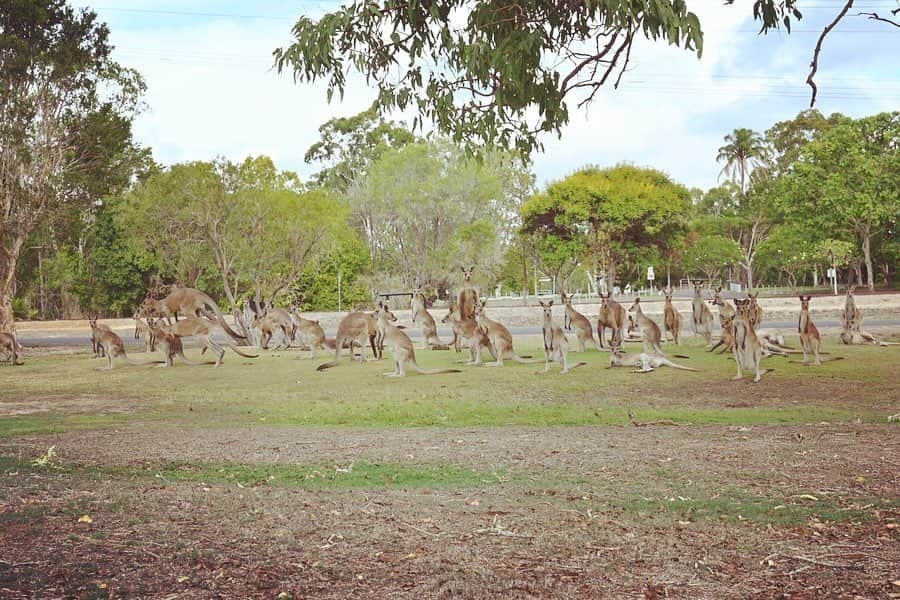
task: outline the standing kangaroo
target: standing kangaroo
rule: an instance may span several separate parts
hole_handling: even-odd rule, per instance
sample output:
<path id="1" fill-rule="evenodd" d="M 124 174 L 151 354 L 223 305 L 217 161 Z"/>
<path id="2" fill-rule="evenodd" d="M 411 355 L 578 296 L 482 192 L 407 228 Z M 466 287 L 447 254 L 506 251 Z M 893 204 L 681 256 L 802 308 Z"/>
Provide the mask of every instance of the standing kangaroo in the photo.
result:
<path id="1" fill-rule="evenodd" d="M 711 311 L 702 298 L 702 283 L 694 282 L 694 295 L 692 301 L 692 332 L 696 335 L 701 335 L 706 341 L 707 346 L 711 343 L 713 316 Z"/>
<path id="2" fill-rule="evenodd" d="M 608 292 L 606 295 L 600 294 L 601 304 L 599 308 L 597 324 L 597 335 L 600 347 L 604 346 L 605 329 L 609 327 L 612 331 L 612 340 L 618 340 L 620 344 L 623 344 L 625 339 L 625 330 L 627 319 L 627 314 L 623 306 L 611 298 L 612 293 Z"/>
<path id="3" fill-rule="evenodd" d="M 208 349 L 218 355 L 214 367 L 219 367 L 226 352 L 218 343 L 214 342 L 212 338 L 216 324 L 203 318 L 193 317 L 188 317 L 178 322 L 168 326 L 155 326 L 156 331 L 163 330 L 179 338 L 190 337 L 196 337 L 201 344 L 203 354 Z M 240 356 L 247 358 L 258 358 L 259 355 L 244 353 L 233 344 L 227 342 L 227 346 Z"/>
<path id="4" fill-rule="evenodd" d="M 349 341 L 351 346 L 351 362 L 353 358 L 352 345 L 355 340 L 360 343 L 361 351 L 360 362 L 366 362 L 365 347 L 365 341 L 367 337 L 373 353 L 376 359 L 381 357 L 375 340 L 378 333 L 375 317 L 371 314 L 361 311 L 355 311 L 344 317 L 340 322 L 335 340 L 335 358 L 331 361 L 322 364 L 317 367 L 318 372 L 338 365 L 342 349 L 345 341 Z M 397 319 L 388 312 L 393 321 Z"/>
<path id="5" fill-rule="evenodd" d="M 815 365 L 821 365 L 819 353 L 820 339 L 820 335 L 818 330 L 812 321 L 809 312 L 809 303 L 811 299 L 810 295 L 804 296 L 800 295 L 801 307 L 798 322 L 798 329 L 803 355 L 803 364 L 809 364 L 809 355 L 813 356 Z"/>
<path id="6" fill-rule="evenodd" d="M 389 377 L 405 377 L 407 366 L 421 374 L 428 375 L 447 373 L 460 373 L 459 369 L 425 369 L 419 366 L 416 360 L 412 342 L 406 333 L 391 323 L 391 320 L 396 320 L 385 305 L 380 305 L 376 312 L 376 325 L 382 335 L 385 345 L 391 350 L 395 366 L 394 371 L 383 374 Z"/>
<path id="7" fill-rule="evenodd" d="M 753 328 L 758 330 L 762 320 L 763 313 L 763 309 L 758 303 L 759 291 L 755 293 L 748 293 L 748 297 L 750 301 L 750 321 Z"/>
<path id="8" fill-rule="evenodd" d="M 478 365 L 482 364 L 482 352 L 485 348 L 496 359 L 494 351 L 489 339 L 474 318 L 464 320 L 460 316 L 458 306 L 455 302 L 451 301 L 447 315 L 442 319 L 442 323 L 451 325 L 454 332 L 454 340 L 456 351 L 460 352 L 460 342 L 465 339 L 468 345 L 470 358 L 467 364 L 473 364 Z"/>
<path id="9" fill-rule="evenodd" d="M 567 338 L 559 325 L 557 325 L 553 319 L 552 312 L 553 301 L 551 299 L 546 305 L 543 301 L 539 301 L 543 314 L 542 330 L 545 356 L 545 367 L 544 372 L 549 372 L 551 361 L 556 361 L 562 365 L 562 369 L 561 374 L 566 374 L 570 369 L 568 361 L 568 355 L 569 347 Z M 578 362 L 570 368 L 575 368 L 587 364 L 584 362 Z"/>
<path id="10" fill-rule="evenodd" d="M 651 319 L 644 314 L 642 310 L 639 296 L 634 301 L 633 305 L 629 308 L 629 312 L 634 312 L 636 323 L 642 334 L 643 347 L 645 353 L 654 352 L 662 356 L 666 356 L 660 345 L 662 335 L 659 326 Z"/>
<path id="11" fill-rule="evenodd" d="M 708 350 L 711 352 L 722 345 L 724 351 L 731 351 L 734 342 L 733 325 L 736 309 L 733 305 L 721 297 L 722 288 L 719 287 L 714 290 L 714 296 L 711 303 L 719 307 L 719 317 L 721 329 L 721 333 L 720 340 Z M 753 326 L 753 310 L 751 305 L 750 316 L 751 314 L 751 326 Z"/>
<path id="12" fill-rule="evenodd" d="M 442 342 L 438 335 L 435 320 L 426 308 L 425 298 L 420 289 L 416 288 L 413 292 L 411 306 L 413 323 L 418 325 L 421 329 L 425 340 L 425 345 L 427 349 L 434 350 L 449 350 L 449 345 Z"/>
<path id="13" fill-rule="evenodd" d="M 98 368 L 97 370 L 111 370 L 115 368 L 115 360 L 121 357 L 130 364 L 138 366 L 142 366 L 155 363 L 159 361 L 142 362 L 136 361 L 127 356 L 122 339 L 115 333 L 108 329 L 105 330 L 96 328 L 96 318 L 91 321 L 92 327 L 92 333 L 102 347 L 107 361 L 107 366 Z"/>
<path id="14" fill-rule="evenodd" d="M 672 302 L 673 294 L 672 288 L 668 287 L 664 291 L 665 300 L 664 309 L 664 334 L 671 334 L 676 345 L 680 345 L 679 339 L 680 335 L 682 317 L 680 313 L 674 306 Z"/>
<path id="15" fill-rule="evenodd" d="M 462 319 L 474 318 L 479 296 L 478 291 L 471 282 L 471 276 L 475 266 L 462 267 L 464 281 L 458 295 L 458 302 L 460 314 Z"/>
<path id="16" fill-rule="evenodd" d="M 585 342 L 589 341 L 592 346 L 599 350 L 601 349 L 594 337 L 592 326 L 589 320 L 583 315 L 574 309 L 572 305 L 573 296 L 561 293 L 561 298 L 564 304 L 566 319 L 570 326 L 574 327 L 579 343 L 579 352 L 585 352 Z"/>
<path id="17" fill-rule="evenodd" d="M 10 360 L 12 365 L 20 365 L 25 364 L 19 360 L 17 340 L 14 333 L 0 332 L 0 350 L 5 356 L 4 360 Z"/>
<path id="18" fill-rule="evenodd" d="M 763 346 L 750 322 L 750 299 L 745 299 L 735 299 L 736 311 L 733 324 L 734 340 L 733 351 L 737 368 L 737 375 L 732 379 L 739 380 L 743 378 L 743 369 L 754 372 L 754 382 L 758 382 L 768 370 L 761 370 L 760 365 L 763 353 Z"/>
<path id="19" fill-rule="evenodd" d="M 104 348 L 100 345 L 98 332 L 105 331 L 111 331 L 110 327 L 104 324 L 98 324 L 98 317 L 94 316 L 90 316 L 88 320 L 92 333 L 91 338 L 93 354 L 93 358 L 100 358 L 104 357 Z"/>
<path id="20" fill-rule="evenodd" d="M 218 323 L 228 335 L 238 342 L 242 342 L 247 339 L 233 330 L 226 322 L 218 306 L 210 296 L 197 289 L 178 287 L 161 300 L 149 299 L 145 300 L 143 305 L 146 309 L 166 318 L 175 317 L 176 321 L 179 313 L 185 316 L 204 316 Z"/>
<path id="21" fill-rule="evenodd" d="M 513 349 L 513 341 L 512 336 L 508 329 L 502 324 L 487 317 L 486 312 L 487 301 L 481 301 L 476 307 L 475 313 L 477 322 L 480 328 L 484 331 L 490 342 L 493 348 L 496 361 L 491 363 L 487 363 L 487 366 L 496 366 L 503 367 L 503 359 L 508 359 L 525 364 L 533 364 L 541 362 L 540 360 L 530 360 L 525 357 L 517 355 Z"/>

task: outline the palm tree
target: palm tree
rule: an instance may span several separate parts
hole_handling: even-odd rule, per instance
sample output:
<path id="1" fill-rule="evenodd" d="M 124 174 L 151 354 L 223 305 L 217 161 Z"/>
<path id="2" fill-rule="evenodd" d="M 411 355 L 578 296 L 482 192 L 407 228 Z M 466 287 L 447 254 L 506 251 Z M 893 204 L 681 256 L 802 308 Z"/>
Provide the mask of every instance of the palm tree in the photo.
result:
<path id="1" fill-rule="evenodd" d="M 717 162 L 726 162 L 720 174 L 720 177 L 724 175 L 733 181 L 739 181 L 741 192 L 746 192 L 746 184 L 750 171 L 766 164 L 769 153 L 768 147 L 762 135 L 748 128 L 739 128 L 724 137 L 726 144 L 718 149 Z"/>

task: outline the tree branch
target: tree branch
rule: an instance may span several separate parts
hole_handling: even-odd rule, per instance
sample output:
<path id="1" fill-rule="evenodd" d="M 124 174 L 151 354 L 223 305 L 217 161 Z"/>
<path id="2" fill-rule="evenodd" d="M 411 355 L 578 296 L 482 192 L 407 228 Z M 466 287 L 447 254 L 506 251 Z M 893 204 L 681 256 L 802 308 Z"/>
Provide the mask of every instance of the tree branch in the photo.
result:
<path id="1" fill-rule="evenodd" d="M 900 28 L 900 23 L 887 18 L 880 17 L 877 13 L 873 12 L 861 12 L 856 14 L 859 16 L 867 15 L 869 19 L 884 22 L 890 24 L 896 27 Z M 896 14 L 898 11 L 892 11 L 892 14 Z M 900 11 L 900 9 L 897 10 Z"/>
<path id="2" fill-rule="evenodd" d="M 811 70 L 806 80 L 807 84 L 811 87 L 812 91 L 810 109 L 814 106 L 817 94 L 817 87 L 814 81 L 814 78 L 818 68 L 818 58 L 825 38 L 831 31 L 847 13 L 853 4 L 854 0 L 848 0 L 843 8 L 835 18 L 823 31 L 819 37 L 815 48 L 811 65 Z"/>

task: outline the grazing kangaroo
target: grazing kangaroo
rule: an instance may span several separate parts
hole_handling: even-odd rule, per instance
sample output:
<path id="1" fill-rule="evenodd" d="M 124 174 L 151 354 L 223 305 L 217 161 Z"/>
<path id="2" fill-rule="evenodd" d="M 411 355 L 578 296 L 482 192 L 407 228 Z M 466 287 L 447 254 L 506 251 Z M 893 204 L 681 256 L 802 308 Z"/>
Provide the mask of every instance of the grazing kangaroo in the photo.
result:
<path id="1" fill-rule="evenodd" d="M 694 282 L 694 295 L 692 301 L 692 332 L 696 335 L 701 335 L 706 341 L 707 346 L 711 343 L 713 316 L 711 311 L 702 298 L 702 283 Z"/>
<path id="2" fill-rule="evenodd" d="M 547 304 L 540 300 L 539 303 L 542 308 L 543 314 L 542 330 L 545 356 L 545 367 L 544 372 L 549 372 L 551 361 L 556 361 L 562 365 L 562 369 L 561 374 L 566 374 L 570 369 L 568 362 L 568 355 L 569 347 L 567 338 L 561 328 L 557 325 L 553 319 L 552 310 L 553 302 L 551 299 Z M 586 362 L 578 362 L 570 368 L 575 368 L 587 364 Z"/>
<path id="3" fill-rule="evenodd" d="M 732 379 L 739 380 L 743 378 L 743 369 L 754 372 L 754 382 L 758 382 L 768 370 L 760 370 L 760 364 L 763 353 L 763 346 L 750 323 L 750 299 L 745 299 L 735 299 L 736 311 L 733 324 L 734 338 L 733 351 L 737 368 L 737 375 Z"/>
<path id="4" fill-rule="evenodd" d="M 447 373 L 460 373 L 460 369 L 424 369 L 417 364 L 413 344 L 407 334 L 390 322 L 396 319 L 386 306 L 380 305 L 376 312 L 376 324 L 386 345 L 391 349 L 395 366 L 394 371 L 383 374 L 388 377 L 405 377 L 407 366 L 421 374 L 428 375 Z"/>
<path id="5" fill-rule="evenodd" d="M 711 352 L 720 346 L 724 347 L 722 351 L 731 351 L 733 346 L 734 339 L 733 330 L 733 323 L 736 312 L 735 306 L 722 298 L 721 294 L 722 288 L 719 287 L 714 290 L 714 297 L 710 303 L 719 307 L 719 315 L 720 325 L 722 330 L 720 340 L 708 350 Z M 752 310 L 751 312 L 751 327 L 752 325 Z"/>
<path id="6" fill-rule="evenodd" d="M 625 330 L 627 318 L 627 314 L 623 306 L 611 298 L 612 293 L 608 292 L 606 295 L 600 294 L 601 302 L 599 309 L 597 324 L 597 333 L 600 347 L 604 346 L 605 329 L 609 327 L 612 331 L 612 339 L 624 344 L 625 336 Z"/>
<path id="7" fill-rule="evenodd" d="M 289 347 L 296 333 L 296 325 L 288 312 L 283 309 L 277 308 L 267 308 L 253 317 L 253 328 L 259 330 L 259 339 L 262 349 L 268 349 L 268 345 L 277 330 L 281 332 L 283 343 L 281 343 L 274 349 L 285 348 Z"/>
<path id="8" fill-rule="evenodd" d="M 479 295 L 478 291 L 471 282 L 471 276 L 475 266 L 462 267 L 464 281 L 458 295 L 458 302 L 460 314 L 462 319 L 474 318 L 476 307 L 478 303 Z"/>
<path id="9" fill-rule="evenodd" d="M 442 323 L 451 325 L 454 332 L 454 340 L 456 351 L 460 351 L 459 347 L 462 340 L 466 340 L 468 345 L 470 358 L 467 364 L 482 365 L 482 350 L 486 349 L 496 360 L 496 355 L 489 339 L 474 318 L 464 320 L 460 317 L 458 305 L 451 301 L 447 315 L 442 319 Z"/>
<path id="10" fill-rule="evenodd" d="M 676 345 L 681 345 L 679 340 L 680 334 L 682 318 L 680 312 L 674 306 L 672 302 L 673 294 L 672 288 L 668 287 L 664 289 L 665 302 L 664 307 L 664 332 L 666 335 L 671 334 Z"/>
<path id="11" fill-rule="evenodd" d="M 157 326 L 157 329 L 161 329 L 180 338 L 189 337 L 196 337 L 201 344 L 203 354 L 208 348 L 218 356 L 214 367 L 220 366 L 225 353 L 225 349 L 212 339 L 216 324 L 203 318 L 193 317 L 188 317 L 178 322 L 168 326 Z M 258 358 L 259 354 L 246 354 L 230 343 L 225 344 L 241 357 L 248 358 Z"/>
<path id="12" fill-rule="evenodd" d="M 416 288 L 413 292 L 411 305 L 412 313 L 412 321 L 421 328 L 425 341 L 426 348 L 432 350 L 449 350 L 449 346 L 440 340 L 437 331 L 435 320 L 426 308 L 425 298 L 420 289 Z"/>
<path id="13" fill-rule="evenodd" d="M 818 330 L 812 321 L 809 312 L 809 303 L 812 297 L 800 295 L 801 309 L 798 320 L 798 329 L 803 355 L 803 364 L 809 364 L 809 355 L 813 355 L 814 365 L 821 365 L 821 360 L 819 355 L 820 335 Z"/>
<path id="14" fill-rule="evenodd" d="M 19 360 L 18 348 L 19 348 L 16 337 L 14 333 L 0 332 L 0 350 L 4 355 L 4 360 L 10 360 L 12 365 L 21 365 L 25 364 Z"/>
<path id="15" fill-rule="evenodd" d="M 353 358 L 352 345 L 354 341 L 359 342 L 361 349 L 360 362 L 366 362 L 365 347 L 365 341 L 367 337 L 373 353 L 376 359 L 381 357 L 376 342 L 376 337 L 378 333 L 376 321 L 372 314 L 361 311 L 354 311 L 343 318 L 340 322 L 335 340 L 335 358 L 331 361 L 322 364 L 317 367 L 318 372 L 338 365 L 344 342 L 350 342 L 351 348 L 351 362 Z M 393 314 L 387 311 L 393 321 L 397 319 Z"/>
<path id="16" fill-rule="evenodd" d="M 492 320 L 486 316 L 486 301 L 481 301 L 476 307 L 475 313 L 478 326 L 484 331 L 492 346 L 496 360 L 485 365 L 503 367 L 503 360 L 507 359 L 524 364 L 534 364 L 542 361 L 536 359 L 530 360 L 526 357 L 517 355 L 514 351 L 512 335 L 506 327 L 500 323 Z"/>
<path id="17" fill-rule="evenodd" d="M 637 367 L 634 373 L 643 373 L 650 372 L 657 368 L 668 366 L 677 369 L 697 372 L 699 370 L 681 365 L 673 362 L 664 356 L 644 352 L 636 356 L 624 359 L 622 355 L 620 343 L 614 340 L 611 344 L 610 367 Z"/>
<path id="18" fill-rule="evenodd" d="M 161 300 L 157 300 L 149 298 L 142 304 L 146 309 L 166 318 L 175 317 L 176 322 L 179 313 L 185 316 L 204 316 L 218 323 L 228 335 L 238 342 L 242 342 L 247 339 L 233 330 L 226 322 L 218 306 L 210 296 L 197 289 L 178 287 Z"/>
<path id="19" fill-rule="evenodd" d="M 751 325 L 755 330 L 758 329 L 761 323 L 763 314 L 763 310 L 758 303 L 759 291 L 755 293 L 748 293 L 748 297 L 750 300 L 750 319 Z"/>
<path id="20" fill-rule="evenodd" d="M 642 333 L 642 337 L 644 352 L 655 352 L 661 356 L 666 356 L 660 345 L 661 339 L 661 332 L 659 326 L 642 312 L 639 297 L 636 297 L 628 312 L 634 312 L 636 323 Z"/>
<path id="21" fill-rule="evenodd" d="M 566 319 L 571 327 L 574 327 L 579 343 L 579 352 L 584 352 L 586 346 L 585 342 L 589 341 L 592 346 L 599 350 L 601 349 L 594 337 L 592 326 L 589 320 L 583 315 L 574 309 L 572 305 L 573 295 L 566 296 L 566 294 L 561 292 L 561 298 L 564 304 Z"/>

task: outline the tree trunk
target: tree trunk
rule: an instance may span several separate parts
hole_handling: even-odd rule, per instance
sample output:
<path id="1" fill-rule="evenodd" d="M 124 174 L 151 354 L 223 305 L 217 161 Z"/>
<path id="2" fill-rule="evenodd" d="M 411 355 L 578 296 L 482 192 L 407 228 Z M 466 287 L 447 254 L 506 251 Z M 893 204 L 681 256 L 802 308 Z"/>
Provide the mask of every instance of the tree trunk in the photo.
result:
<path id="1" fill-rule="evenodd" d="M 874 273 L 872 265 L 871 250 L 871 236 L 867 234 L 864 234 L 863 239 L 863 250 L 867 276 L 867 284 L 870 291 L 874 291 Z"/>
<path id="2" fill-rule="evenodd" d="M 752 261 L 748 261 L 742 265 L 745 271 L 746 279 L 746 283 L 748 291 L 752 291 L 754 288 L 754 281 L 753 268 Z"/>
<path id="3" fill-rule="evenodd" d="M 612 293 L 615 286 L 616 278 L 616 263 L 611 257 L 608 262 L 608 266 L 607 275 L 608 276 L 607 287 L 608 293 Z"/>
<path id="4" fill-rule="evenodd" d="M 15 327 L 12 304 L 12 294 L 0 289 L 0 332 L 15 332 Z"/>

